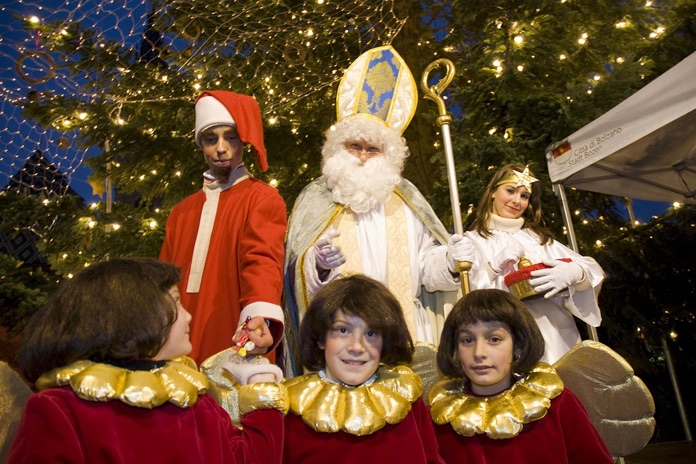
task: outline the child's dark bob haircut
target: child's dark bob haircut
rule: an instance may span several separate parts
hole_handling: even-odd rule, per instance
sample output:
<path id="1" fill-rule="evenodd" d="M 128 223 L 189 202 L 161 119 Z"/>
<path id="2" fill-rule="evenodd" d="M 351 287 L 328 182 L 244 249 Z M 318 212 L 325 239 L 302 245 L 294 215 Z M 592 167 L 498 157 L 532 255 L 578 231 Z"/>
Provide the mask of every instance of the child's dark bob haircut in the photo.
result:
<path id="1" fill-rule="evenodd" d="M 306 369 L 316 372 L 325 367 L 325 351 L 319 348 L 319 343 L 323 344 L 336 319 L 337 314 L 340 310 L 347 316 L 355 316 L 363 320 L 368 327 L 381 335 L 383 339 L 383 346 L 380 360 L 382 364 L 393 366 L 411 363 L 414 350 L 414 346 L 405 321 L 400 304 L 388 289 L 378 281 L 363 275 L 355 275 L 332 281 L 322 288 L 314 297 L 301 323 L 299 339 L 300 343 L 300 360 Z"/>
<path id="2" fill-rule="evenodd" d="M 460 361 L 458 349 L 459 331 L 462 326 L 474 325 L 483 322 L 505 322 L 510 329 L 513 341 L 513 355 L 512 372 L 524 374 L 536 365 L 544 354 L 545 343 L 540 331 L 534 319 L 525 306 L 520 300 L 506 291 L 495 289 L 483 289 L 473 291 L 462 298 L 457 302 L 446 319 L 441 336 L 437 357 L 438 368 L 445 376 L 453 378 L 461 378 L 465 377 Z"/>
<path id="3" fill-rule="evenodd" d="M 170 263 L 148 258 L 117 258 L 91 265 L 77 273 L 73 278 L 62 283 L 48 301 L 31 319 L 26 327 L 18 357 L 22 373 L 28 381 L 33 382 L 49 370 L 67 365 L 79 360 L 136 359 L 149 359 L 155 356 L 164 344 L 177 317 L 176 303 L 167 292 L 178 283 L 180 275 L 178 268 Z"/>

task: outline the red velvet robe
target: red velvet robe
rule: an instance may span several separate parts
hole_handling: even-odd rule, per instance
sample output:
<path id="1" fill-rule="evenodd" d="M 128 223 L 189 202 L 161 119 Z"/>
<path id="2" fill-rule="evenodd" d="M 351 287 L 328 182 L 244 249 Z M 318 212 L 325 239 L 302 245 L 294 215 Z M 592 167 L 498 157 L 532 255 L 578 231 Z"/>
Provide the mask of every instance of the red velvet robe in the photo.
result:
<path id="1" fill-rule="evenodd" d="M 508 439 L 493 439 L 483 434 L 467 437 L 459 435 L 450 424 L 434 425 L 440 449 L 440 453 L 447 463 L 470 464 L 613 464 L 613 459 L 577 397 L 566 388 L 559 396 L 553 399 L 545 417 L 525 425 L 522 431 L 515 437 Z"/>
<path id="2" fill-rule="evenodd" d="M 331 464 L 348 463 L 352 464 L 389 463 L 443 463 L 438 453 L 436 440 L 429 414 L 421 398 L 412 403 L 412 409 L 403 421 L 394 425 L 388 425 L 371 435 L 357 436 L 343 432 L 331 433 L 318 432 L 312 429 L 303 422 L 302 417 L 289 412 L 285 418 L 285 441 L 283 462 L 287 464 Z"/>
<path id="3" fill-rule="evenodd" d="M 182 305 L 192 314 L 190 337 L 193 349 L 189 355 L 200 365 L 207 358 L 232 346 L 232 338 L 238 326 L 242 309 L 253 302 L 267 302 L 279 306 L 281 301 L 284 246 L 286 227 L 286 207 L 277 190 L 257 179 L 249 178 L 221 192 L 199 294 L 186 293 L 193 252 L 202 210 L 206 197 L 202 190 L 186 198 L 173 209 L 167 221 L 166 237 L 159 257 L 180 267 L 182 274 L 180 289 Z M 283 320 L 270 324 L 274 342 L 279 342 L 283 331 Z"/>
<path id="4" fill-rule="evenodd" d="M 249 413 L 242 418 L 243 432 L 233 425 L 227 412 L 216 403 L 210 394 L 203 394 L 192 407 L 183 409 L 170 403 L 151 409 L 130 406 L 118 401 L 100 402 L 81 400 L 68 386 L 46 390 L 31 396 L 27 404 L 7 464 L 67 463 L 76 464 L 127 464 L 146 463 L 150 464 L 235 463 L 280 463 L 283 443 L 283 414 L 277 410 L 260 410 Z"/>

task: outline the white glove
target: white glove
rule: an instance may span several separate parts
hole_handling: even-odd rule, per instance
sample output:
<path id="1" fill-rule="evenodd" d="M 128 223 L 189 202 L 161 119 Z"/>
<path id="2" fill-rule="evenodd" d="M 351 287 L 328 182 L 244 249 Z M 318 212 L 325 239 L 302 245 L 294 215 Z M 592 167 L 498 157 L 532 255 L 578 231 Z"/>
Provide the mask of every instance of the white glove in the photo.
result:
<path id="1" fill-rule="evenodd" d="M 475 262 L 476 256 L 476 251 L 474 246 L 470 239 L 458 234 L 453 234 L 448 241 L 446 256 L 447 256 L 448 266 L 450 272 L 456 272 L 456 262 L 468 262 L 472 263 Z"/>
<path id="2" fill-rule="evenodd" d="M 496 255 L 489 263 L 490 267 L 495 273 L 500 274 L 506 267 L 515 266 L 524 254 L 524 250 L 518 242 L 513 242 Z"/>
<path id="3" fill-rule="evenodd" d="M 247 385 L 252 377 L 263 374 L 269 374 L 258 378 L 264 378 L 268 377 L 268 381 L 280 382 L 283 376 L 280 368 L 276 364 L 271 364 L 267 358 L 261 356 L 251 357 L 240 356 L 237 352 L 230 355 L 227 361 L 222 364 L 223 369 L 229 372 L 240 385 Z M 269 379 L 272 374 L 274 380 Z M 251 383 L 255 383 L 253 380 Z"/>
<path id="4" fill-rule="evenodd" d="M 317 241 L 313 247 L 317 268 L 324 270 L 328 270 L 336 268 L 347 262 L 341 251 L 340 247 L 332 244 L 332 240 L 341 234 L 331 226 Z"/>
<path id="5" fill-rule="evenodd" d="M 548 268 L 532 271 L 530 275 L 533 278 L 528 281 L 537 293 L 542 293 L 546 292 L 544 296 L 547 299 L 552 297 L 561 291 L 572 285 L 576 284 L 584 279 L 584 270 L 579 264 L 571 262 L 570 263 L 553 259 L 542 261 L 547 266 L 553 266 Z"/>

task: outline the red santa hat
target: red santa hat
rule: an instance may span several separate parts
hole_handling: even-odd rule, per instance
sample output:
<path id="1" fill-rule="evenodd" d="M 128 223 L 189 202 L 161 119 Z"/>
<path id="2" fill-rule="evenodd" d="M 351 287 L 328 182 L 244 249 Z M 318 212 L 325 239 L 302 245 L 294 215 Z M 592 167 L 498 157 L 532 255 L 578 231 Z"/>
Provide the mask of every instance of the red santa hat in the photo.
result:
<path id="1" fill-rule="evenodd" d="M 200 146 L 200 134 L 209 128 L 219 125 L 227 125 L 235 127 L 238 135 L 243 143 L 251 145 L 253 149 L 257 166 L 263 173 L 268 169 L 267 156 L 263 136 L 263 128 L 260 109 L 258 103 L 253 97 L 222 90 L 209 90 L 201 93 L 195 102 L 195 142 Z"/>

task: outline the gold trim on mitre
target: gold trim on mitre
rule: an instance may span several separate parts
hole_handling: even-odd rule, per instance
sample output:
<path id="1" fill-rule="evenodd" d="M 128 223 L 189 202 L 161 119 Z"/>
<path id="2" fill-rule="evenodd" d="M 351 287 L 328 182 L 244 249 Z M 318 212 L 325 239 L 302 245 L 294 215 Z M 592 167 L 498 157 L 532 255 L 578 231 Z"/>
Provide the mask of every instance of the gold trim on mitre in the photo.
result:
<path id="1" fill-rule="evenodd" d="M 513 184 L 517 187 L 524 186 L 531 194 L 532 190 L 532 183 L 537 182 L 539 180 L 533 177 L 529 174 L 529 168 L 527 165 L 522 173 L 516 170 L 513 170 L 512 174 L 498 182 L 496 185 L 497 186 L 509 183 Z"/>
<path id="2" fill-rule="evenodd" d="M 416 83 L 406 63 L 393 47 L 388 45 L 370 49 L 358 57 L 346 71 L 339 85 L 336 104 L 338 121 L 354 115 L 360 115 L 379 119 L 388 126 L 402 133 L 406 128 L 415 114 L 418 96 Z"/>
<path id="3" fill-rule="evenodd" d="M 439 382 L 431 389 L 429 396 L 432 420 L 439 425 L 450 423 L 458 434 L 467 437 L 485 433 L 489 437 L 495 439 L 506 439 L 514 437 L 521 432 L 525 424 L 541 419 L 545 416 L 553 399 L 561 393 L 564 387 L 563 381 L 553 368 L 546 363 L 540 362 L 530 372 L 527 376 L 517 382 L 509 389 L 497 395 L 489 397 L 478 397 L 465 393 L 462 379 L 446 379 Z"/>
<path id="4" fill-rule="evenodd" d="M 377 379 L 369 385 L 363 385 L 353 388 L 331 383 L 315 374 L 308 374 L 288 380 L 286 384 L 290 399 L 290 412 L 301 416 L 305 424 L 317 432 L 332 433 L 341 431 L 353 435 L 360 436 L 372 434 L 388 424 L 398 424 L 407 417 L 413 403 L 422 394 L 423 386 L 421 378 L 408 367 L 400 366 L 392 368 L 382 367 L 377 371 Z"/>
<path id="5" fill-rule="evenodd" d="M 78 397 L 88 401 L 104 402 L 117 400 L 134 407 L 151 409 L 167 402 L 182 408 L 192 407 L 197 401 L 198 396 L 207 392 L 209 387 L 206 377 L 196 370 L 194 361 L 186 356 L 167 362 L 164 366 L 148 371 L 134 371 L 119 367 L 85 360 L 78 361 L 67 366 L 54 369 L 44 374 L 37 380 L 36 387 L 40 391 L 50 388 L 68 385 Z"/>

